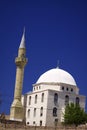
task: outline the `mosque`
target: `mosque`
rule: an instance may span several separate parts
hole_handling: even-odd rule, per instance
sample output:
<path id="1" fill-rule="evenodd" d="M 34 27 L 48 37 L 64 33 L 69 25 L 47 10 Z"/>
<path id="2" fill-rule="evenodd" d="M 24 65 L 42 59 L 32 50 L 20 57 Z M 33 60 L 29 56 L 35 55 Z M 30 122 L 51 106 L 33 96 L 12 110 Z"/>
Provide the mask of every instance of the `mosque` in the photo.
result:
<path id="1" fill-rule="evenodd" d="M 33 86 L 32 92 L 27 92 L 26 94 L 22 95 L 22 86 L 23 82 L 24 68 L 28 61 L 26 57 L 25 38 L 25 32 L 24 30 L 23 34 L 19 48 L 18 53 L 18 57 L 16 57 L 15 61 L 16 67 L 17 65 L 16 74 L 15 89 L 14 93 L 14 97 L 10 110 L 10 120 L 23 121 L 23 119 L 26 123 L 26 125 L 35 126 L 54 126 L 55 123 L 59 123 L 63 122 L 64 118 L 63 119 L 64 112 L 66 105 L 70 103 L 79 104 L 81 108 L 85 110 L 85 101 L 86 97 L 84 95 L 80 95 L 79 93 L 79 89 L 72 75 L 64 70 L 59 68 L 59 67 L 51 69 L 42 74 Z"/>

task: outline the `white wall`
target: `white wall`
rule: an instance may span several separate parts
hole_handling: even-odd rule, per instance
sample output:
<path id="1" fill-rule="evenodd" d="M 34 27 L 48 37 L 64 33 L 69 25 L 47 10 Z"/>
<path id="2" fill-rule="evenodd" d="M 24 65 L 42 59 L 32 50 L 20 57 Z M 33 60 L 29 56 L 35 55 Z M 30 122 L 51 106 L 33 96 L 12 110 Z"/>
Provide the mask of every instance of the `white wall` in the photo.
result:
<path id="1" fill-rule="evenodd" d="M 42 121 L 42 125 L 45 126 L 46 122 L 46 116 L 47 102 L 47 93 L 49 92 L 45 91 L 41 91 L 41 92 L 29 94 L 27 97 L 27 102 L 26 115 L 27 119 L 26 117 L 26 123 L 29 122 L 29 125 L 33 125 L 34 120 L 35 121 L 35 125 L 39 126 L 40 124 L 40 119 Z M 40 116 L 40 110 L 42 106 L 43 108 L 43 116 Z M 41 102 L 42 93 L 44 93 L 44 102 Z M 29 105 L 29 96 L 31 96 L 31 105 Z M 28 113 L 27 112 L 29 108 L 30 110 L 30 117 L 28 117 Z M 35 105 L 35 95 L 37 95 L 37 102 Z M 36 108 L 36 115 L 34 118 L 34 108 Z"/>
<path id="2" fill-rule="evenodd" d="M 77 94 L 77 90 L 79 90 L 78 88 L 74 87 L 73 86 L 73 91 L 71 91 L 72 86 L 68 86 L 69 88 L 68 92 L 67 89 L 66 91 L 67 85 L 63 86 L 66 88 L 63 90 L 61 90 L 61 86 L 55 85 L 56 84 L 49 85 L 45 85 L 41 84 L 43 85 L 38 86 L 38 88 L 32 92 L 31 91 L 28 95 L 27 93 L 26 106 L 26 125 L 28 121 L 30 126 L 35 125 L 39 126 L 40 125 L 40 121 L 42 121 L 42 126 L 54 126 L 54 123 L 55 119 L 58 119 L 58 122 L 62 122 L 63 120 L 63 115 L 65 107 L 65 96 L 68 95 L 69 97 L 69 103 L 73 102 L 74 104 L 76 100 L 76 97 L 79 97 L 80 101 L 80 105 L 84 110 L 85 106 L 85 96 L 79 95 Z M 58 95 L 58 102 L 55 106 L 54 101 L 54 94 L 57 93 Z M 56 107 L 57 109 L 57 117 L 54 117 L 53 114 L 53 108 Z M 40 110 L 42 106 L 43 108 L 43 116 L 40 116 Z M 44 102 L 41 102 L 42 93 L 44 93 Z M 37 95 L 37 102 L 35 105 L 35 95 Z M 31 105 L 29 105 L 29 98 L 31 95 Z M 36 108 L 36 115 L 34 118 L 34 108 Z M 30 115 L 28 118 L 28 109 L 30 109 Z M 22 96 L 22 104 L 24 98 Z M 32 123 L 35 122 L 35 124 Z"/>

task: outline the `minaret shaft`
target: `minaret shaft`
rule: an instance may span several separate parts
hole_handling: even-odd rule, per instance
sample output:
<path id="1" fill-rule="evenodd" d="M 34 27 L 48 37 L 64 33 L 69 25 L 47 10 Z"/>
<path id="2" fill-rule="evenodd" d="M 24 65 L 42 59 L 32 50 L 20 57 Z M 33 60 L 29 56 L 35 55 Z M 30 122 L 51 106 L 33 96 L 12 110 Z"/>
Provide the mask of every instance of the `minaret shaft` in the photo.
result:
<path id="1" fill-rule="evenodd" d="M 22 69 L 19 67 L 17 67 L 16 74 L 16 79 L 15 83 L 16 81 L 15 86 L 14 99 L 17 99 L 21 101 L 22 90 L 23 78 L 24 72 L 24 68 Z M 20 76 L 19 77 L 19 75 L 20 75 Z M 19 86 L 19 87 L 18 88 L 18 86 Z"/>
<path id="2" fill-rule="evenodd" d="M 16 72 L 16 78 L 15 85 L 14 98 L 13 102 L 11 106 L 10 113 L 10 119 L 13 120 L 19 121 L 23 121 L 23 117 L 24 115 L 23 110 L 24 112 L 23 107 L 21 102 L 22 90 L 23 81 L 24 73 L 24 68 L 27 62 L 27 58 L 24 56 L 26 55 L 25 42 L 24 34 L 23 34 L 20 46 L 18 52 L 18 57 L 16 57 L 15 61 L 16 67 L 17 65 Z"/>

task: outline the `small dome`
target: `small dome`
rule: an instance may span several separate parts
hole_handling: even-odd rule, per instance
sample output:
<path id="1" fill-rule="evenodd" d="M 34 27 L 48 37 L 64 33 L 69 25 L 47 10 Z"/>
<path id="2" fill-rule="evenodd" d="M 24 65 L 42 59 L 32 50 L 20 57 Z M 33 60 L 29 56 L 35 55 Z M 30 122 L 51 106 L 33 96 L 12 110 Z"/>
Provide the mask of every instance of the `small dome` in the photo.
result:
<path id="1" fill-rule="evenodd" d="M 72 85 L 76 86 L 76 83 L 74 79 L 71 74 L 70 74 L 67 72 L 63 70 L 58 68 L 54 68 L 54 69 L 49 70 L 41 75 L 36 83 L 43 83 L 41 82 L 45 83 L 43 82 L 49 83 L 53 83 L 51 82 L 56 83 L 63 83 Z"/>

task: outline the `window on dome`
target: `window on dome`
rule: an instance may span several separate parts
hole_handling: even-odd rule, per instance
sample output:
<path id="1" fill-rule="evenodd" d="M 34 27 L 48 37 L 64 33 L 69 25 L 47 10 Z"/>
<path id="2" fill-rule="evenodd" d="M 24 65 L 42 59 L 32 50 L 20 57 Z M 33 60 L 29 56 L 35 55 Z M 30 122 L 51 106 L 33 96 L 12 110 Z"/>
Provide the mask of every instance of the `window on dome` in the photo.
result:
<path id="1" fill-rule="evenodd" d="M 65 105 L 68 105 L 69 103 L 69 96 L 67 94 L 65 97 Z"/>
<path id="2" fill-rule="evenodd" d="M 58 101 L 58 94 L 56 92 L 54 95 L 54 104 L 56 105 Z"/>
<path id="3" fill-rule="evenodd" d="M 76 97 L 76 105 L 79 105 L 79 101 L 80 101 L 79 97 Z"/>
<path id="4" fill-rule="evenodd" d="M 53 116 L 57 117 L 55 116 L 57 116 L 57 108 L 55 106 L 53 109 Z"/>
<path id="5" fill-rule="evenodd" d="M 41 102 L 44 102 L 44 93 L 42 93 Z"/>
<path id="6" fill-rule="evenodd" d="M 29 96 L 29 105 L 31 105 L 31 96 Z"/>
<path id="7" fill-rule="evenodd" d="M 37 95 L 35 95 L 35 105 L 37 102 Z"/>

